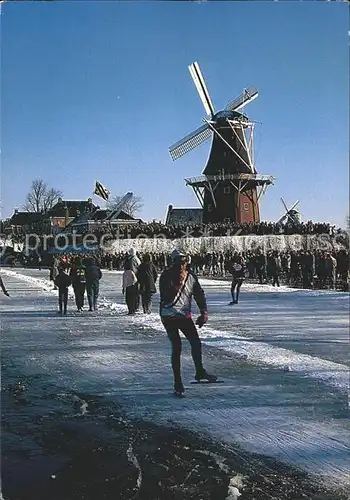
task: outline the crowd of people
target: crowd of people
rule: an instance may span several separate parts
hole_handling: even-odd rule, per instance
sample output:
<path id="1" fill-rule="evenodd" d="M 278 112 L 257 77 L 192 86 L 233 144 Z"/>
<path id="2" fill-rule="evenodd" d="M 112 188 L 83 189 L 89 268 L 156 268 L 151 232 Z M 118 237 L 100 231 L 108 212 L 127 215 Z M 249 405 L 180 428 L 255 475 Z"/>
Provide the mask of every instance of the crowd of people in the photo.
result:
<path id="1" fill-rule="evenodd" d="M 103 225 L 93 230 L 87 230 L 82 234 L 95 234 L 98 240 L 103 236 L 108 234 L 110 239 L 116 238 L 129 239 L 135 239 L 141 237 L 153 238 L 161 235 L 169 239 L 176 239 L 184 237 L 228 236 L 239 235 L 267 235 L 318 234 L 325 234 L 333 236 L 337 233 L 341 232 L 341 229 L 327 223 L 307 221 L 296 224 L 284 224 L 272 222 L 246 223 L 225 222 L 200 224 L 198 223 L 187 223 L 167 225 L 159 222 L 142 223 L 122 225 L 118 229 L 109 225 Z"/>
<path id="2" fill-rule="evenodd" d="M 96 311 L 99 292 L 99 282 L 102 277 L 102 272 L 95 258 L 91 257 L 83 259 L 79 256 L 72 257 L 64 255 L 60 260 L 55 260 L 50 271 L 50 277 L 58 291 L 59 313 L 67 314 L 68 292 L 69 285 L 72 285 L 74 292 L 76 305 L 78 312 L 83 311 L 84 303 L 85 290 L 87 296 L 89 308 L 89 312 Z"/>
<path id="3" fill-rule="evenodd" d="M 278 286 L 282 283 L 289 286 L 308 289 L 314 288 L 319 289 L 328 288 L 332 289 L 347 290 L 349 286 L 349 250 L 340 250 L 331 252 L 318 250 L 314 251 L 271 251 L 264 253 L 259 249 L 254 251 L 240 252 L 231 251 L 199 253 L 188 255 L 189 265 L 198 276 L 222 278 L 229 278 L 232 274 L 232 266 L 239 256 L 244 262 L 244 274 L 247 279 L 263 284 L 270 284 Z M 111 254 L 101 251 L 94 254 L 99 267 L 106 269 L 124 271 L 128 253 L 123 252 Z M 160 273 L 170 265 L 171 259 L 167 253 L 151 253 L 144 254 L 139 253 L 138 257 L 142 262 L 144 255 L 151 261 L 156 271 Z M 57 257 L 48 256 L 57 264 L 63 257 L 71 261 L 74 254 L 64 254 L 64 257 L 56 256 Z"/>
<path id="4" fill-rule="evenodd" d="M 283 224 L 275 222 L 260 222 L 238 223 L 230 221 L 226 222 L 201 224 L 192 222 L 166 225 L 160 222 L 144 222 L 129 224 L 124 224 L 117 226 L 106 223 L 102 223 L 92 229 L 81 229 L 80 236 L 83 237 L 89 234 L 94 235 L 99 242 L 103 236 L 105 242 L 112 239 L 127 239 L 163 237 L 169 239 L 176 239 L 184 237 L 195 237 L 249 235 L 309 235 L 326 234 L 332 236 L 342 233 L 344 231 L 331 224 L 323 222 L 314 222 L 310 221 L 304 222 Z M 24 243 L 26 239 L 26 234 L 35 234 L 42 237 L 47 233 L 34 230 L 25 232 L 20 231 L 7 235 L 7 239 L 15 243 Z M 70 235 L 69 231 L 65 234 Z"/>

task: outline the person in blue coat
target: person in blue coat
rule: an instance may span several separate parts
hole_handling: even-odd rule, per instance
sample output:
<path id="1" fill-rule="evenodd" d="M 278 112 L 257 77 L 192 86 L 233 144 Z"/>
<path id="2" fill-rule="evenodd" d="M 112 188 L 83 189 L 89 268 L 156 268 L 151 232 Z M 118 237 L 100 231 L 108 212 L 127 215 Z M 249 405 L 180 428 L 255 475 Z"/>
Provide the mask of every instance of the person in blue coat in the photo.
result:
<path id="1" fill-rule="evenodd" d="M 97 304 L 99 293 L 99 282 L 102 277 L 102 273 L 100 268 L 97 264 L 95 258 L 89 258 L 86 262 L 86 269 L 85 273 L 86 277 L 86 287 L 87 295 L 89 306 L 89 312 L 96 311 L 97 309 Z"/>

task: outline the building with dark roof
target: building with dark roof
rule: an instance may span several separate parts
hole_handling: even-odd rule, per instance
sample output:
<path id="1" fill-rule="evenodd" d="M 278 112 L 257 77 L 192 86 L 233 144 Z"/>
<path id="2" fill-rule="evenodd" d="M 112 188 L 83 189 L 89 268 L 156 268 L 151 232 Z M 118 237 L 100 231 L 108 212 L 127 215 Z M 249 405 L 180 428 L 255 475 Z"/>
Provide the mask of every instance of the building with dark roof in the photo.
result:
<path id="1" fill-rule="evenodd" d="M 175 208 L 169 204 L 165 220 L 165 225 L 190 224 L 201 224 L 203 216 L 203 208 Z"/>
<path id="2" fill-rule="evenodd" d="M 38 230 L 40 226 L 41 229 L 44 216 L 42 212 L 30 212 L 20 211 L 17 209 L 15 209 L 13 214 L 4 224 L 4 232 L 8 234 L 12 233 L 17 234 L 22 234 L 39 231 Z"/>
<path id="3" fill-rule="evenodd" d="M 83 216 L 89 217 L 91 213 L 95 212 L 99 207 L 93 204 L 92 199 L 90 198 L 86 200 L 65 200 L 59 199 L 57 203 L 45 214 L 45 218 L 53 230 L 55 232 L 60 231 L 77 218 Z"/>
<path id="4" fill-rule="evenodd" d="M 110 219 L 106 219 L 113 211 L 106 209 L 100 209 L 98 206 L 94 211 L 79 215 L 66 226 L 66 231 L 69 232 L 75 231 L 78 233 L 100 229 L 103 227 L 108 228 L 115 228 L 123 225 L 136 224 L 143 222 L 141 219 L 137 219 L 123 211 L 120 212 Z"/>

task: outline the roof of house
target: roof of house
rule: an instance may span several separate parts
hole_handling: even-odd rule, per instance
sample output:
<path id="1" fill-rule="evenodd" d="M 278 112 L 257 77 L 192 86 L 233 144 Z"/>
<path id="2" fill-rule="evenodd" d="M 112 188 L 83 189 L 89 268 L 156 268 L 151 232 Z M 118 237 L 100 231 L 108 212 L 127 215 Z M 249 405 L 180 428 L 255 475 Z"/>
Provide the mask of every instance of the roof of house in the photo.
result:
<path id="1" fill-rule="evenodd" d="M 182 224 L 191 223 L 195 223 L 199 224 L 203 222 L 202 221 L 203 212 L 202 208 L 174 208 L 170 205 L 167 212 L 166 217 L 165 224 L 168 225 Z"/>
<path id="2" fill-rule="evenodd" d="M 29 225 L 39 221 L 43 219 L 43 214 L 40 212 L 25 212 L 15 211 L 14 213 L 9 220 L 9 225 L 20 226 Z"/>
<path id="3" fill-rule="evenodd" d="M 67 227 L 72 227 L 76 224 L 88 223 L 88 221 L 93 221 L 97 222 L 100 221 L 104 221 L 111 211 L 107 209 L 94 208 L 96 209 L 91 213 L 83 213 L 75 217 L 70 223 Z M 111 219 L 114 220 L 120 220 L 137 221 L 141 221 L 141 219 L 136 219 L 130 215 L 123 211 L 121 211 L 116 218 Z"/>
<path id="4" fill-rule="evenodd" d="M 111 210 L 97 209 L 94 213 L 90 220 L 96 220 L 94 221 L 104 220 L 111 212 Z M 129 220 L 131 221 L 140 220 L 142 219 L 137 219 L 132 216 L 129 214 L 123 211 L 122 211 L 116 216 L 118 217 L 113 217 L 112 221 L 113 220 Z"/>
<path id="5" fill-rule="evenodd" d="M 60 200 L 44 215 L 51 217 L 66 217 L 66 209 L 68 207 L 69 217 L 76 217 L 80 214 L 93 211 L 97 208 L 91 201 L 85 200 Z"/>

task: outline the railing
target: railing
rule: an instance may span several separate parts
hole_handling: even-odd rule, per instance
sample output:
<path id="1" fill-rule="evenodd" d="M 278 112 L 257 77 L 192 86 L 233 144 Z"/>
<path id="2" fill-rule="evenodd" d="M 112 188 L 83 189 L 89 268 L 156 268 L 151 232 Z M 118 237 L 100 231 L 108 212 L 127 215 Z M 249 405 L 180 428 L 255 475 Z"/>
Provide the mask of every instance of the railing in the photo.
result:
<path id="1" fill-rule="evenodd" d="M 273 183 L 274 180 L 274 176 L 255 174 L 244 173 L 236 174 L 230 174 L 226 173 L 226 174 L 211 175 L 205 176 L 205 175 L 194 177 L 184 179 L 187 185 L 188 184 L 203 183 L 209 181 L 232 180 L 255 180 L 268 183 Z"/>

